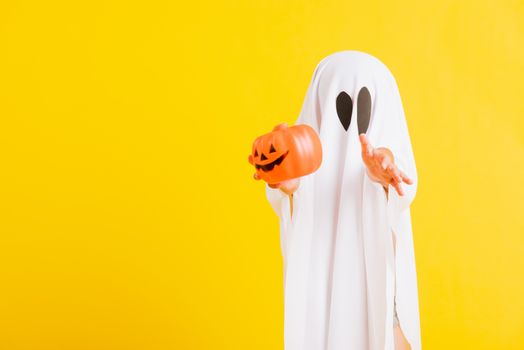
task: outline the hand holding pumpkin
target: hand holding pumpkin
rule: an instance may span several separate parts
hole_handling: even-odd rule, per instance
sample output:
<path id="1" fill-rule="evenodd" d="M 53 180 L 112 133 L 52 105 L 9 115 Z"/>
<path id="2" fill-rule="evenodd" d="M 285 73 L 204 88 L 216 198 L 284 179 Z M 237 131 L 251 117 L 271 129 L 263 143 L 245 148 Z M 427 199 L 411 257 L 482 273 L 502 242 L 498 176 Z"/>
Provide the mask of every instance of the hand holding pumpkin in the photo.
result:
<path id="1" fill-rule="evenodd" d="M 282 183 L 270 184 L 268 182 L 268 186 L 275 189 L 279 189 L 283 191 L 285 193 L 289 195 L 293 194 L 298 188 L 300 181 L 299 177 L 298 179 L 293 179 L 281 182 Z M 256 172 L 253 176 L 255 180 L 260 180 L 260 178 Z"/>

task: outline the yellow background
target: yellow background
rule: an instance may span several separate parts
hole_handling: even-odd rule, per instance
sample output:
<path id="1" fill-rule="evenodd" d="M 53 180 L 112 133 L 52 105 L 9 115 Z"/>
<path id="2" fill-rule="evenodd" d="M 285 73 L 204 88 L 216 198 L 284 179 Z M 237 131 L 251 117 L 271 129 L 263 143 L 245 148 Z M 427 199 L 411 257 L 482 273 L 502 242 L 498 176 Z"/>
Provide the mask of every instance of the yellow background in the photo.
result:
<path id="1" fill-rule="evenodd" d="M 335 51 L 353 49 L 370 52 L 385 63 L 397 79 L 408 120 L 421 183 L 412 210 L 419 285 L 423 345 L 425 349 L 524 349 L 524 102 L 524 3 L 520 1 L 248 1 L 244 2 L 102 1 L 1 1 L 0 10 L 0 349 L 283 349 L 283 313 L 282 266 L 277 218 L 265 198 L 263 183 L 254 181 L 247 157 L 253 139 L 281 121 L 295 122 L 317 61 Z"/>

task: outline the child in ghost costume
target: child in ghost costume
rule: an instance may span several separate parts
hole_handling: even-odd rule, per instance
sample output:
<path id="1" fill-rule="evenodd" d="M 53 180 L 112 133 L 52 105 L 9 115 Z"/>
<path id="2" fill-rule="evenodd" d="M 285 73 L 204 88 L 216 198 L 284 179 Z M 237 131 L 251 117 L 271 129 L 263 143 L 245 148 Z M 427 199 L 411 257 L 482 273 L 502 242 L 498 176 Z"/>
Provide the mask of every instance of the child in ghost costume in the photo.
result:
<path id="1" fill-rule="evenodd" d="M 421 349 L 417 283 L 410 211 L 417 187 L 417 173 L 400 95 L 394 77 L 383 63 L 368 54 L 355 51 L 336 52 L 325 58 L 317 65 L 296 124 L 307 124 L 316 130 L 320 138 L 323 151 L 322 165 L 315 173 L 276 185 L 266 185 L 267 198 L 280 220 L 280 235 L 284 269 L 284 338 L 286 350 L 391 350 L 400 348 L 396 331 L 400 329 L 403 338 L 413 350 Z"/>

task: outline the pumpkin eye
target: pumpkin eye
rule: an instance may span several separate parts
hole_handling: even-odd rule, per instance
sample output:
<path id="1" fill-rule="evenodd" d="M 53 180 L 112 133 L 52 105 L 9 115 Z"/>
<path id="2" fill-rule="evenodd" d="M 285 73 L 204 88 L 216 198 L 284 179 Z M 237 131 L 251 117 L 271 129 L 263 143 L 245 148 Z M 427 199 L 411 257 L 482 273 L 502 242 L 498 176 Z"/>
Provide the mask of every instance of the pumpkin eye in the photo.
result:
<path id="1" fill-rule="evenodd" d="M 273 145 L 271 144 L 270 150 L 269 153 L 273 153 L 276 152 L 276 151 Z"/>
<path id="2" fill-rule="evenodd" d="M 256 149 L 254 155 L 256 157 L 258 157 L 258 152 Z"/>

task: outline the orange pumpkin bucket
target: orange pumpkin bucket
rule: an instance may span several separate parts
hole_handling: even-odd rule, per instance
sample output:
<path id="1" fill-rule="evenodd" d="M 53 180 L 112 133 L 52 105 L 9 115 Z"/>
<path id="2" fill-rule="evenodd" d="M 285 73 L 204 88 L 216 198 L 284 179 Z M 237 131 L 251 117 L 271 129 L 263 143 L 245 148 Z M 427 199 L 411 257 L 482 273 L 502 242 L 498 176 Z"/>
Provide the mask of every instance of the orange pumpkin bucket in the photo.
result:
<path id="1" fill-rule="evenodd" d="M 276 184 L 288 180 L 304 176 L 314 172 L 320 167 L 322 160 L 322 149 L 320 140 L 314 129 L 307 125 L 296 125 L 288 128 L 286 123 L 275 126 L 272 132 L 261 136 L 255 139 L 252 148 L 252 152 L 248 158 L 249 163 L 255 167 L 258 177 L 270 184 Z"/>

